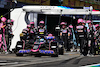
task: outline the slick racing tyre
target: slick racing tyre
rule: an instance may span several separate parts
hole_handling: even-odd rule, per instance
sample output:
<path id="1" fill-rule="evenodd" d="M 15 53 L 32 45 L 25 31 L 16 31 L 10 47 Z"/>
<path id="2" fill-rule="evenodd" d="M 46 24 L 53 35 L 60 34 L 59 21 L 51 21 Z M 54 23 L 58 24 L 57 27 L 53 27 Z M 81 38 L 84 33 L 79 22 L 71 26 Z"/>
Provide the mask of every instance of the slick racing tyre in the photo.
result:
<path id="1" fill-rule="evenodd" d="M 41 54 L 36 54 L 35 57 L 41 57 Z"/>
<path id="2" fill-rule="evenodd" d="M 23 56 L 23 54 L 21 53 L 16 53 L 16 56 Z"/>
<path id="3" fill-rule="evenodd" d="M 59 55 L 64 55 L 64 51 L 61 47 L 59 50 Z"/>
<path id="4" fill-rule="evenodd" d="M 55 55 L 51 55 L 51 57 L 58 57 L 58 54 L 53 54 Z"/>

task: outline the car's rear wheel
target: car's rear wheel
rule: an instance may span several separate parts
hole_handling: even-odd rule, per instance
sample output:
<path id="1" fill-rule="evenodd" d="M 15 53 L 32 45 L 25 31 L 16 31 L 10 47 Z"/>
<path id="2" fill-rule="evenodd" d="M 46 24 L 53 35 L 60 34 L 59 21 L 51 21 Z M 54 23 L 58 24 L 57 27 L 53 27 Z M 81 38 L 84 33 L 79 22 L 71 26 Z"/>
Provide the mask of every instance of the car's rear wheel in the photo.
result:
<path id="1" fill-rule="evenodd" d="M 59 55 L 64 55 L 64 50 L 63 49 L 59 49 Z"/>
<path id="2" fill-rule="evenodd" d="M 41 54 L 36 54 L 35 57 L 41 57 Z"/>
<path id="3" fill-rule="evenodd" d="M 21 53 L 16 53 L 16 56 L 23 56 L 23 54 Z"/>
<path id="4" fill-rule="evenodd" d="M 53 54 L 55 55 L 51 55 L 51 57 L 58 57 L 58 54 Z"/>

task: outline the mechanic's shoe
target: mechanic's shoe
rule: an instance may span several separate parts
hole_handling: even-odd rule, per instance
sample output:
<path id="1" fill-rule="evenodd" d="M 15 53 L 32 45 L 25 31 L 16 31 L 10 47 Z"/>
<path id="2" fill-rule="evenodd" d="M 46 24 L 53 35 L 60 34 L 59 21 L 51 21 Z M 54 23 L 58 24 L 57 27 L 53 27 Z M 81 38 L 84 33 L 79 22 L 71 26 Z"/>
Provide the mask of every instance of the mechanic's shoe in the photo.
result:
<path id="1" fill-rule="evenodd" d="M 5 54 L 8 54 L 7 50 L 6 52 L 5 50 Z"/>
<path id="2" fill-rule="evenodd" d="M 77 52 L 80 52 L 80 49 L 77 49 Z"/>
<path id="3" fill-rule="evenodd" d="M 73 48 L 72 50 L 71 48 L 71 52 L 74 52 Z"/>
<path id="4" fill-rule="evenodd" d="M 12 54 L 12 51 L 9 50 L 8 53 L 11 54 Z"/>
<path id="5" fill-rule="evenodd" d="M 89 54 L 87 54 L 87 56 L 92 56 Z"/>
<path id="6" fill-rule="evenodd" d="M 74 52 L 77 52 L 77 49 L 74 49 Z"/>
<path id="7" fill-rule="evenodd" d="M 80 55 L 82 57 L 85 55 Z"/>
<path id="8" fill-rule="evenodd" d="M 96 56 L 92 54 L 91 57 L 92 57 Z"/>
<path id="9" fill-rule="evenodd" d="M 66 52 L 72 51 L 70 49 L 66 49 Z"/>
<path id="10" fill-rule="evenodd" d="M 85 55 L 81 54 L 79 55 L 83 57 Z"/>

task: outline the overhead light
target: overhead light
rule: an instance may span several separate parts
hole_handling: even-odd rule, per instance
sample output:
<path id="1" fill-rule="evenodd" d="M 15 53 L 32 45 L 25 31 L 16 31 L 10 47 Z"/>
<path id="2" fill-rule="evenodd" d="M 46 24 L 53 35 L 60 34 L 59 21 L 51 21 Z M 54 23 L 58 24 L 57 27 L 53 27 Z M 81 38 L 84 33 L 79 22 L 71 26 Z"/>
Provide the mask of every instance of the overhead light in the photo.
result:
<path id="1" fill-rule="evenodd" d="M 83 1 L 85 0 L 81 0 L 79 1 Z"/>
<path id="2" fill-rule="evenodd" d="M 14 1 L 17 5 L 17 0 L 15 0 Z"/>

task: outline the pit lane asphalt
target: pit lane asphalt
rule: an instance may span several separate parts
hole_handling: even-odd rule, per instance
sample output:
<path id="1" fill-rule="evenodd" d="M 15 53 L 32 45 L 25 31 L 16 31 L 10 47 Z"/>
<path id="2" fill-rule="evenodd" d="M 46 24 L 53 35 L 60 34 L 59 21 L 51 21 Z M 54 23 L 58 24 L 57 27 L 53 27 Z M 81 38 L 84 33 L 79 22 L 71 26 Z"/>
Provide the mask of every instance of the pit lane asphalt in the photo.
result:
<path id="1" fill-rule="evenodd" d="M 84 58 L 84 56 L 80 56 L 79 53 L 75 52 L 68 52 L 63 55 L 59 55 L 59 57 L 55 57 L 45 56 L 40 57 L 28 56 L 26 55 L 22 57 L 16 57 L 16 55 L 14 54 L 10 54 L 4 55 L 6 54 L 0 54 L 0 67 L 77 67 L 89 65 L 93 64 L 97 64 L 100 63 L 100 55 L 97 55 L 93 57 L 89 56 L 85 56 Z"/>
<path id="2" fill-rule="evenodd" d="M 67 60 L 63 60 L 55 62 L 48 63 L 34 64 L 23 66 L 19 66 L 22 67 L 91 67 L 86 65 L 92 65 L 99 64 L 100 65 L 100 56 L 98 55 L 99 56 L 90 57 L 92 56 L 86 57 L 88 56 L 83 57 L 85 56 L 81 56 Z M 100 67 L 100 66 L 91 66 L 92 67 Z"/>
<path id="3" fill-rule="evenodd" d="M 33 66 L 31 66 L 31 65 L 40 65 L 40 67 L 42 67 L 40 64 L 46 64 L 47 63 L 48 64 L 48 63 L 55 63 L 55 62 L 59 62 L 59 61 L 68 61 L 73 59 L 79 57 L 79 53 L 78 52 L 67 52 L 67 53 L 65 53 L 64 55 L 59 55 L 59 57 L 42 56 L 42 57 L 27 56 L 27 55 L 23 56 L 23 57 L 17 57 L 15 54 L 8 54 L 6 55 L 6 54 L 0 54 L 0 67 L 33 67 Z M 29 66 L 30 65 L 30 66 Z"/>
<path id="4" fill-rule="evenodd" d="M 59 57 L 54 57 L 46 56 L 38 57 L 30 56 L 18 57 L 17 58 L 15 54 L 10 54 L 6 55 L 4 54 L 0 54 L 0 67 L 78 67 L 85 66 L 93 64 L 97 64 L 100 63 L 100 55 L 97 55 L 93 57 L 91 56 L 84 56 L 86 57 L 82 56 L 79 56 L 79 53 L 75 52 L 68 52 L 63 55 L 59 55 Z"/>

